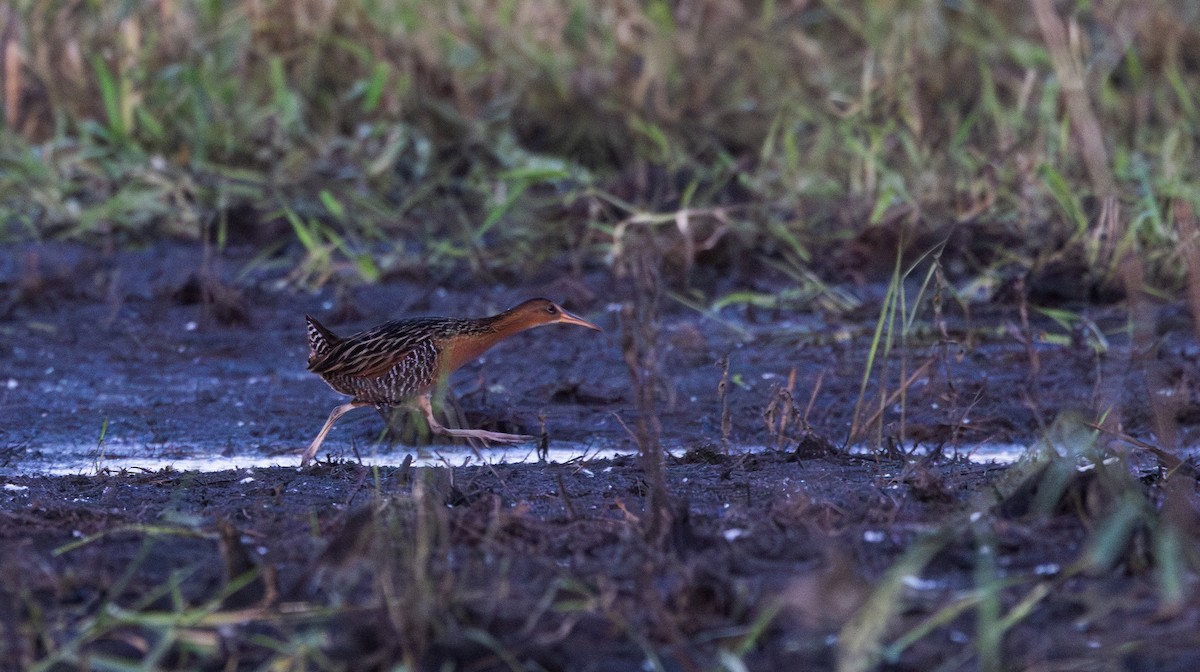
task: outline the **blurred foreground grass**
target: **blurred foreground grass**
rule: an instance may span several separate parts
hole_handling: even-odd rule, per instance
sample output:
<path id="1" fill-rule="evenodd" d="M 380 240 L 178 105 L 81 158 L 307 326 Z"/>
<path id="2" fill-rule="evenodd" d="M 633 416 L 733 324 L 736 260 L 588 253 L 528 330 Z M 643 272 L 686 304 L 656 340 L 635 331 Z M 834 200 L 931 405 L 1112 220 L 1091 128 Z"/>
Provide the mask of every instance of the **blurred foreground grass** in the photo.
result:
<path id="1" fill-rule="evenodd" d="M 880 0 L 771 3 L 590 0 L 332 1 L 19 0 L 0 6 L 4 130 L 0 139 L 0 231 L 5 241 L 69 238 L 122 248 L 166 236 L 253 244 L 265 254 L 283 250 L 296 284 L 315 286 L 337 277 L 367 281 L 410 271 L 467 269 L 478 274 L 520 274 L 548 262 L 580 270 L 652 246 L 690 268 L 702 251 L 728 259 L 756 254 L 799 281 L 812 280 L 813 250 L 884 229 L 899 243 L 955 226 L 989 246 L 961 246 L 973 272 L 1012 262 L 1027 269 L 1070 256 L 1135 296 L 1145 279 L 1167 288 L 1199 285 L 1200 6 L 1187 0 L 1063 2 Z M 904 658 L 919 640 L 968 612 L 977 625 L 961 659 L 1004 670 L 1004 637 L 1058 587 L 1036 570 L 1014 580 L 997 569 L 993 510 L 1030 497 L 1013 495 L 997 505 L 982 501 L 906 551 L 839 637 L 840 669 L 857 670 Z M 1015 471 L 1014 484 L 1035 483 L 1034 515 L 1074 514 L 1089 536 L 1062 579 L 1113 570 L 1154 576 L 1166 617 L 1191 603 L 1196 566 L 1191 482 L 1173 478 L 1151 488 L 1130 477 L 1115 453 L 1100 451 L 1091 428 L 1125 436 L 1103 408 L 1097 424 L 1065 423 L 1045 439 L 1046 459 Z M 486 602 L 502 591 L 468 586 L 442 558 L 451 556 L 451 516 L 465 516 L 415 485 L 396 508 L 364 518 L 383 551 L 372 556 L 372 621 L 406 659 L 461 633 L 505 656 L 510 645 L 462 617 L 468 597 Z M 153 654 L 165 658 L 179 642 L 216 659 L 224 599 L 257 576 L 230 574 L 223 594 L 194 608 L 178 600 L 168 615 L 111 610 L 79 630 L 70 625 L 44 670 L 121 627 L 161 629 Z M 966 538 L 974 584 L 896 636 L 903 586 L 952 540 Z M 576 612 L 625 629 L 653 663 L 659 655 L 605 593 L 582 582 L 551 584 L 526 630 L 545 614 Z M 909 337 L 914 321 L 903 291 L 911 272 L 895 252 L 892 279 L 870 349 L 870 363 Z M 725 669 L 739 669 L 779 611 L 735 612 Z M 872 417 L 863 399 L 875 368 L 867 364 L 852 429 L 883 431 L 887 394 Z M 280 663 L 326 655 L 291 632 L 274 646 Z M 1133 300 L 1131 335 L 1143 345 L 1154 337 L 1146 301 Z M 1151 384 L 1141 382 L 1157 411 L 1158 437 L 1173 437 L 1174 415 Z M 941 279 L 930 267 L 913 304 Z M 1037 384 L 1038 352 L 1030 345 L 1031 384 Z M 717 300 L 754 304 L 759 294 Z M 509 579 L 490 564 L 479 575 Z M 35 626 L 29 641 L 52 641 Z M 894 396 L 904 408 L 906 381 Z"/>
<path id="2" fill-rule="evenodd" d="M 749 252 L 803 267 L 813 247 L 858 235 L 872 225 L 934 230 L 953 224 L 999 230 L 1022 244 L 990 256 L 1031 265 L 1064 249 L 1109 272 L 1125 251 L 1137 251 L 1154 277 L 1170 285 L 1182 281 L 1181 244 L 1196 236 L 1193 213 L 1200 207 L 1200 7 L 1186 0 L 1062 2 L 1027 1 L 679 2 L 608 0 L 467 0 L 440 3 L 361 0 L 153 0 L 49 2 L 18 0 L 1 8 L 4 135 L 0 139 L 0 219 L 4 240 L 75 238 L 125 246 L 164 235 L 247 241 L 268 249 L 291 245 L 302 281 L 317 284 L 339 272 L 370 281 L 389 273 L 428 267 L 516 273 L 551 260 L 578 268 L 604 260 L 629 226 L 653 228 L 690 259 L 706 246 L 731 255 Z"/>

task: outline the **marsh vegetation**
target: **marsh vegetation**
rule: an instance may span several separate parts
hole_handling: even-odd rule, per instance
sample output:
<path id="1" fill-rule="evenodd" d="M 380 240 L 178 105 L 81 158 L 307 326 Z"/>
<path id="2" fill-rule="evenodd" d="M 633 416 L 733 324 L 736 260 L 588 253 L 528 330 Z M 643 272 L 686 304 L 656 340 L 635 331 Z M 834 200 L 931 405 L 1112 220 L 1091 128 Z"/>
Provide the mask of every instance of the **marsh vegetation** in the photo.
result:
<path id="1" fill-rule="evenodd" d="M 516 0 L 447 2 L 135 0 L 128 2 L 11 2 L 0 9 L 4 125 L 0 138 L 0 564 L 0 658 L 16 669 L 842 669 L 1196 669 L 1197 432 L 1200 428 L 1200 226 L 1200 10 L 1190 2 L 727 2 Z M 303 313 L 351 328 L 411 314 L 483 315 L 543 293 L 606 327 L 601 347 L 539 332 L 460 374 L 443 400 L 448 419 L 582 447 L 570 462 L 488 465 L 463 446 L 424 445 L 444 466 L 414 466 L 403 458 L 418 435 L 405 415 L 340 425 L 316 469 L 298 472 L 292 463 L 328 409 L 328 391 L 303 371 Z M 277 458 L 282 466 L 203 473 L 112 465 L 143 457 Z M 38 474 L 66 446 L 90 457 L 84 476 Z M 976 464 L 967 458 L 997 442 L 1026 448 L 1016 465 Z M 609 461 L 587 457 L 598 445 L 628 453 Z"/>

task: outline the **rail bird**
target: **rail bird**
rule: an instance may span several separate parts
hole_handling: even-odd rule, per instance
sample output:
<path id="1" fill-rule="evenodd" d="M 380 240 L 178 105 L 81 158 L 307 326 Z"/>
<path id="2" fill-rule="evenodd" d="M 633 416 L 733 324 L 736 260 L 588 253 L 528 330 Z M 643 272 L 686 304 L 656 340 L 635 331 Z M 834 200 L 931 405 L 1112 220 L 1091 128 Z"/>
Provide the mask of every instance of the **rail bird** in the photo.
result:
<path id="1" fill-rule="evenodd" d="M 479 439 L 486 442 L 513 443 L 530 440 L 535 437 L 473 429 L 450 429 L 441 425 L 432 414 L 431 395 L 436 386 L 463 365 L 473 360 L 498 343 L 522 331 L 549 324 L 573 324 L 602 332 L 598 326 L 567 311 L 546 298 L 533 298 L 497 315 L 480 318 L 421 317 L 391 321 L 344 338 L 338 336 L 306 314 L 309 347 L 308 370 L 318 375 L 336 391 L 352 397 L 350 401 L 334 408 L 320 431 L 303 455 L 301 465 L 307 467 L 336 421 L 347 412 L 362 406 L 373 406 L 382 409 L 415 402 L 423 414 L 432 433 L 445 436 Z"/>

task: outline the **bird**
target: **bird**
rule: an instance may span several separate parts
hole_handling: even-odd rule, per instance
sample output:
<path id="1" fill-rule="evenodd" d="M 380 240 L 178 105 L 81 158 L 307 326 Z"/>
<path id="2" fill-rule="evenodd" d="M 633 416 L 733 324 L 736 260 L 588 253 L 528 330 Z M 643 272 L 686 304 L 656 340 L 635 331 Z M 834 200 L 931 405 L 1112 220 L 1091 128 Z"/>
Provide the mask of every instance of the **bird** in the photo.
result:
<path id="1" fill-rule="evenodd" d="M 306 315 L 309 352 L 307 369 L 319 376 L 336 391 L 352 397 L 350 401 L 333 408 L 320 432 L 302 456 L 301 469 L 311 461 L 334 423 L 347 412 L 361 406 L 374 406 L 380 410 L 415 402 L 433 434 L 501 443 L 519 443 L 536 437 L 474 429 L 450 429 L 441 425 L 432 414 L 431 397 L 433 390 L 453 372 L 473 360 L 498 343 L 522 331 L 549 324 L 571 324 L 603 332 L 599 326 L 569 312 L 547 298 L 532 298 L 494 316 L 478 318 L 422 317 L 394 320 L 343 338 L 336 335 L 310 315 Z"/>

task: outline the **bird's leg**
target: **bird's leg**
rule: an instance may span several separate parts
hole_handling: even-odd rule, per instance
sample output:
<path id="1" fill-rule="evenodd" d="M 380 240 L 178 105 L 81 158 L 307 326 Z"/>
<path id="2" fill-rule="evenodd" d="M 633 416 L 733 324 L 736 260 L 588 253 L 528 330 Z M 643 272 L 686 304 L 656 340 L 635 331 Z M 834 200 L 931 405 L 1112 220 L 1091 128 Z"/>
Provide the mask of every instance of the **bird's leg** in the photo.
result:
<path id="1" fill-rule="evenodd" d="M 336 407 L 332 410 L 327 420 L 319 433 L 308 448 L 303 455 L 301 463 L 302 468 L 307 466 L 314 456 L 328 433 L 336 421 L 344 414 L 358 407 L 370 405 L 368 402 L 356 401 L 352 401 Z"/>
<path id="2" fill-rule="evenodd" d="M 417 403 L 424 415 L 432 433 L 440 435 L 459 438 L 478 439 L 488 442 L 503 443 L 516 443 L 533 440 L 537 437 L 532 436 L 494 432 L 476 429 L 450 429 L 441 425 L 434 416 L 429 394 L 418 396 Z"/>

